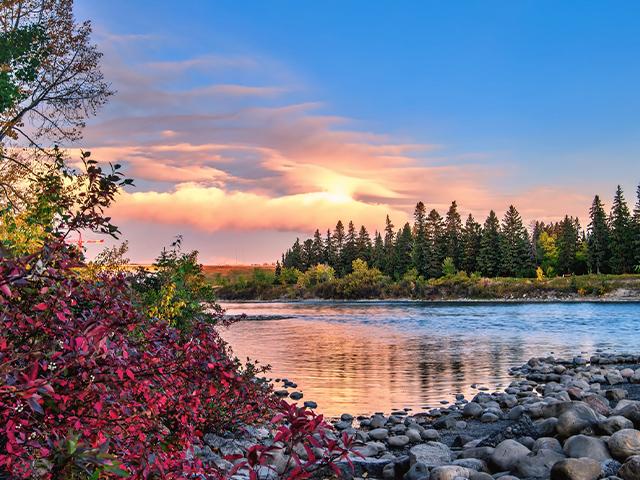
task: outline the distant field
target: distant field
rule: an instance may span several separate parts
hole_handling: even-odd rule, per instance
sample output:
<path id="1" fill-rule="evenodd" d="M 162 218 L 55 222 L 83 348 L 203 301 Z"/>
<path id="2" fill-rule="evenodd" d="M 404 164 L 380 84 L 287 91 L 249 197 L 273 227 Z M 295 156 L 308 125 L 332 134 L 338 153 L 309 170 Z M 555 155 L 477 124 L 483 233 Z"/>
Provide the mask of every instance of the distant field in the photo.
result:
<path id="1" fill-rule="evenodd" d="M 275 265 L 204 265 L 203 267 L 206 277 L 213 281 L 224 278 L 232 281 L 241 278 L 249 278 L 253 276 L 255 270 L 257 270 L 272 273 L 275 269 Z"/>

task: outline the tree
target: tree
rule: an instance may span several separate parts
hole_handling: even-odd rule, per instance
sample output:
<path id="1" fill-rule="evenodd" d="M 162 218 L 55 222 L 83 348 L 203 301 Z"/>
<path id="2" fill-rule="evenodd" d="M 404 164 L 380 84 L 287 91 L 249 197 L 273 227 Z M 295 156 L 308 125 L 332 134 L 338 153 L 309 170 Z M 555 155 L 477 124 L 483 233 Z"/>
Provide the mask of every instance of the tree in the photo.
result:
<path id="1" fill-rule="evenodd" d="M 478 257 L 481 245 L 482 231 L 480 224 L 474 220 L 473 215 L 469 214 L 462 232 L 462 251 L 463 251 L 461 267 L 464 271 L 470 274 L 478 270 Z"/>
<path id="2" fill-rule="evenodd" d="M 410 224 L 407 222 L 404 226 L 398 233 L 395 248 L 395 277 L 399 279 L 412 267 L 412 249 L 413 241 Z"/>
<path id="3" fill-rule="evenodd" d="M 383 271 L 386 275 L 393 276 L 395 269 L 395 243 L 394 226 L 387 214 L 385 224 L 384 249 L 384 260 Z"/>
<path id="4" fill-rule="evenodd" d="M 429 246 L 426 234 L 426 209 L 423 202 L 418 202 L 414 211 L 413 241 L 412 256 L 412 263 L 419 275 L 426 277 L 428 276 L 428 268 Z"/>
<path id="5" fill-rule="evenodd" d="M 588 226 L 588 235 L 587 239 L 588 245 L 588 254 L 589 268 L 599 274 L 608 272 L 609 268 L 610 253 L 609 246 L 609 230 L 605 211 L 602 203 L 598 195 L 596 194 L 589 212 L 590 218 L 590 222 Z"/>
<path id="6" fill-rule="evenodd" d="M 333 238 L 329 229 L 327 229 L 326 234 L 323 251 L 323 262 L 331 266 L 335 271 L 336 265 L 336 250 Z"/>
<path id="7" fill-rule="evenodd" d="M 501 254 L 502 246 L 499 221 L 494 211 L 491 210 L 483 226 L 480 249 L 478 257 L 478 267 L 483 275 L 490 277 L 495 277 L 499 275 L 502 263 L 502 258 Z"/>
<path id="8" fill-rule="evenodd" d="M 637 199 L 633 214 L 633 253 L 634 269 L 637 269 L 640 265 L 640 185 L 638 185 L 637 190 Z"/>
<path id="9" fill-rule="evenodd" d="M 340 275 L 342 276 L 351 272 L 352 264 L 353 260 L 355 260 L 357 255 L 357 241 L 354 223 L 350 220 L 345 238 L 344 246 L 341 251 L 340 258 Z"/>
<path id="10" fill-rule="evenodd" d="M 342 266 L 342 251 L 344 247 L 345 237 L 345 233 L 344 226 L 341 220 L 338 220 L 332 236 L 332 243 L 334 250 L 334 254 L 335 258 L 334 265 L 331 265 L 339 276 L 343 274 L 341 266 Z"/>
<path id="11" fill-rule="evenodd" d="M 302 259 L 300 271 L 306 271 L 311 267 L 316 264 L 315 262 L 313 250 L 313 239 L 306 239 L 302 245 Z"/>
<path id="12" fill-rule="evenodd" d="M 457 205 L 456 201 L 453 201 L 446 215 L 445 222 L 444 245 L 444 253 L 446 257 L 451 257 L 456 268 L 460 268 L 462 261 L 462 224 L 461 217 L 457 209 Z"/>
<path id="13" fill-rule="evenodd" d="M 560 223 L 560 233 L 557 239 L 557 271 L 561 274 L 575 273 L 577 262 L 577 255 L 579 243 L 579 224 L 572 218 L 566 216 Z"/>
<path id="14" fill-rule="evenodd" d="M 444 225 L 441 215 L 433 208 L 429 214 L 426 221 L 426 234 L 429 254 L 427 272 L 429 277 L 440 277 L 442 274 L 442 264 L 445 258 L 444 245 Z"/>
<path id="15" fill-rule="evenodd" d="M 542 230 L 538 237 L 536 250 L 538 253 L 538 263 L 548 277 L 553 277 L 558 270 L 558 249 L 556 243 L 556 239 L 554 235 L 550 234 L 545 230 Z"/>
<path id="16" fill-rule="evenodd" d="M 613 202 L 609 220 L 610 234 L 610 259 L 609 261 L 612 272 L 618 274 L 631 272 L 634 259 L 632 258 L 633 242 L 633 232 L 630 213 L 621 188 L 618 184 Z"/>
<path id="17" fill-rule="evenodd" d="M 520 215 L 512 204 L 506 212 L 503 220 L 501 232 L 502 244 L 502 271 L 505 276 L 525 277 L 531 276 L 533 267 L 531 256 L 531 248 L 528 234 L 524 226 Z"/>
<path id="18" fill-rule="evenodd" d="M 0 114 L 0 144 L 9 138 L 26 140 L 30 146 L 42 147 L 41 141 L 69 141 L 79 139 L 87 117 L 94 115 L 99 107 L 105 104 L 112 93 L 100 69 L 99 63 L 102 55 L 91 42 L 90 37 L 92 29 L 90 22 L 77 23 L 73 16 L 73 0 L 13 0 L 0 2 L 0 42 L 11 44 L 14 48 L 8 53 L 13 65 L 12 74 L 3 76 L 3 91 L 11 93 L 2 99 L 9 99 L 8 105 L 4 104 Z"/>
<path id="19" fill-rule="evenodd" d="M 363 224 L 359 231 L 356 243 L 356 257 L 365 261 L 370 265 L 372 258 L 372 246 L 371 239 L 367 230 Z"/>
<path id="20" fill-rule="evenodd" d="M 313 237 L 311 250 L 310 261 L 310 267 L 324 262 L 324 249 L 322 237 L 318 229 L 316 229 Z"/>
<path id="21" fill-rule="evenodd" d="M 383 267 L 385 263 L 385 259 L 384 242 L 380 233 L 376 231 L 372 254 L 372 267 L 382 271 Z"/>
<path id="22" fill-rule="evenodd" d="M 297 238 L 293 245 L 291 249 L 286 252 L 283 261 L 283 267 L 291 269 L 303 270 L 303 250 L 299 238 Z"/>

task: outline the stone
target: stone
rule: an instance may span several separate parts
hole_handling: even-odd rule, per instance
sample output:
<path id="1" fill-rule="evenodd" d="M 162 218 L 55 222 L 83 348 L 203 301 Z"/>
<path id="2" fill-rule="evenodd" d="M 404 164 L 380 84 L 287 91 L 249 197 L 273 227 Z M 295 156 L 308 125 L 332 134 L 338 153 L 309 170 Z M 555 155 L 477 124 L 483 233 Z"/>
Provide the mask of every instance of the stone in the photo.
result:
<path id="1" fill-rule="evenodd" d="M 489 462 L 491 457 L 495 450 L 493 447 L 475 447 L 471 448 L 466 448 L 461 452 L 459 454 L 459 458 L 473 458 L 480 459 L 486 462 Z"/>
<path id="2" fill-rule="evenodd" d="M 602 415 L 607 416 L 611 414 L 611 409 L 608 400 L 602 396 L 597 394 L 592 394 L 584 397 L 584 402 L 590 406 L 594 411 Z"/>
<path id="3" fill-rule="evenodd" d="M 375 440 L 383 440 L 387 438 L 389 433 L 387 429 L 383 428 L 377 428 L 368 432 L 370 438 L 374 439 Z"/>
<path id="4" fill-rule="evenodd" d="M 413 446 L 409 451 L 410 460 L 412 465 L 418 462 L 422 463 L 428 467 L 435 467 L 444 465 L 451 462 L 451 452 L 448 446 L 442 443 L 432 441 L 427 443 Z"/>
<path id="5" fill-rule="evenodd" d="M 566 440 L 564 446 L 564 451 L 567 456 L 573 458 L 581 458 L 586 457 L 594 459 L 601 462 L 612 458 L 609 452 L 606 444 L 602 439 L 595 437 L 591 437 L 583 435 L 576 435 Z"/>
<path id="6" fill-rule="evenodd" d="M 565 455 L 556 451 L 548 449 L 541 449 L 534 453 L 533 452 L 519 459 L 515 466 L 514 472 L 519 476 L 525 478 L 547 478 L 553 465 L 557 462 L 565 458 Z"/>
<path id="7" fill-rule="evenodd" d="M 463 478 L 468 478 L 470 471 L 466 468 L 461 466 L 451 465 L 435 467 L 431 472 L 429 480 L 453 480 L 460 477 Z"/>
<path id="8" fill-rule="evenodd" d="M 293 392 L 288 396 L 292 399 L 295 400 L 299 400 L 303 398 L 303 393 L 301 392 Z"/>
<path id="9" fill-rule="evenodd" d="M 602 471 L 601 468 L 600 463 L 595 460 L 587 458 L 582 458 L 578 459 L 572 458 L 561 460 L 552 466 L 550 473 L 550 480 L 597 480 L 600 476 Z"/>
<path id="10" fill-rule="evenodd" d="M 409 428 L 406 432 L 405 435 L 410 439 L 408 440 L 412 443 L 417 443 L 421 441 L 422 440 L 422 436 L 419 430 L 413 428 Z"/>
<path id="11" fill-rule="evenodd" d="M 640 480 L 640 456 L 635 455 L 628 458 L 616 474 L 624 480 Z"/>
<path id="12" fill-rule="evenodd" d="M 437 430 L 433 429 L 427 429 L 422 432 L 421 433 L 421 437 L 423 440 L 432 441 L 439 441 L 440 439 L 440 434 Z"/>
<path id="13" fill-rule="evenodd" d="M 342 461 L 336 463 L 345 478 L 360 477 L 366 476 L 375 478 L 379 478 L 383 476 L 384 467 L 392 463 L 392 459 L 367 457 L 365 458 L 352 458 L 350 459 L 353 466 L 353 472 L 347 461 Z"/>
<path id="14" fill-rule="evenodd" d="M 493 477 L 487 473 L 483 472 L 476 472 L 472 471 L 469 476 L 469 480 L 494 480 L 494 477 Z"/>
<path id="15" fill-rule="evenodd" d="M 480 459 L 474 458 L 461 458 L 454 461 L 453 464 L 461 466 L 466 468 L 470 471 L 483 472 L 488 472 L 488 470 L 486 462 Z"/>
<path id="16" fill-rule="evenodd" d="M 483 407 L 479 404 L 475 402 L 468 402 L 464 407 L 462 412 L 465 417 L 470 417 L 477 418 L 481 416 L 483 412 Z"/>
<path id="17" fill-rule="evenodd" d="M 587 430 L 598 423 L 598 418 L 595 413 L 594 410 L 585 404 L 578 402 L 571 402 L 575 404 L 569 409 L 559 415 L 556 430 L 559 436 L 563 438 L 567 438 Z"/>
<path id="18" fill-rule="evenodd" d="M 612 435 L 616 432 L 620 430 L 627 429 L 633 429 L 634 425 L 633 422 L 625 417 L 619 415 L 615 415 L 610 417 L 599 422 L 597 426 L 598 431 L 606 435 Z"/>
<path id="19" fill-rule="evenodd" d="M 317 402 L 313 401 L 305 401 L 303 405 L 304 405 L 304 407 L 312 409 L 316 409 L 318 406 Z"/>
<path id="20" fill-rule="evenodd" d="M 381 415 L 374 415 L 371 419 L 369 424 L 372 429 L 375 429 L 383 427 L 387 424 L 385 423 L 387 422 L 385 417 Z"/>
<path id="21" fill-rule="evenodd" d="M 535 452 L 542 449 L 546 449 L 553 450 L 559 453 L 564 453 L 562 446 L 559 441 L 555 438 L 549 437 L 541 437 L 535 441 L 531 451 Z"/>
<path id="22" fill-rule="evenodd" d="M 622 465 L 619 461 L 612 459 L 601 462 L 602 474 L 603 477 L 609 477 L 617 475 Z"/>
<path id="23" fill-rule="evenodd" d="M 404 435 L 399 435 L 395 436 L 389 437 L 387 441 L 390 447 L 395 448 L 401 448 L 409 444 L 410 440 L 408 436 Z"/>
<path id="24" fill-rule="evenodd" d="M 421 462 L 417 462 L 412 465 L 408 471 L 404 476 L 404 480 L 429 480 L 430 472 L 429 474 L 429 469 L 425 464 Z"/>
<path id="25" fill-rule="evenodd" d="M 624 429 L 616 432 L 608 439 L 608 446 L 610 451 L 614 458 L 623 461 L 632 456 L 636 455 L 640 455 L 640 431 L 632 429 Z"/>
<path id="26" fill-rule="evenodd" d="M 516 441 L 511 439 L 507 439 L 498 444 L 490 458 L 491 463 L 495 466 L 498 471 L 511 471 L 521 458 L 529 454 L 530 450 Z"/>
<path id="27" fill-rule="evenodd" d="M 553 417 L 546 419 L 542 420 L 538 420 L 534 423 L 540 435 L 547 436 L 553 436 L 556 432 L 556 427 L 558 422 L 558 418 Z"/>
<path id="28" fill-rule="evenodd" d="M 495 422 L 499 420 L 499 418 L 496 414 L 489 412 L 487 412 L 483 414 L 482 415 L 480 419 L 482 423 L 491 423 Z"/>

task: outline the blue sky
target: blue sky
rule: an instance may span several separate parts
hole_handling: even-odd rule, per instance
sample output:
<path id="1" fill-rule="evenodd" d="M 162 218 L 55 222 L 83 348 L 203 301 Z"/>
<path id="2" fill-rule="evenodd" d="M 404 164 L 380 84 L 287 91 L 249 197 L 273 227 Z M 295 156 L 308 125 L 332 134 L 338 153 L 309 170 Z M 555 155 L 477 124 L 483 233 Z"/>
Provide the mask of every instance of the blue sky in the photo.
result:
<path id="1" fill-rule="evenodd" d="M 594 192 L 609 200 L 617 183 L 622 183 L 631 202 L 640 174 L 640 93 L 640 34 L 637 27 L 640 13 L 639 2 L 551 1 L 380 2 L 188 1 L 177 2 L 76 0 L 77 16 L 93 20 L 99 45 L 109 51 L 104 60 L 110 62 L 118 55 L 122 64 L 145 75 L 145 64 L 214 57 L 227 60 L 227 69 L 219 61 L 213 69 L 197 69 L 173 78 L 154 80 L 168 93 L 219 85 L 257 86 L 283 90 L 281 94 L 234 96 L 233 108 L 227 98 L 207 99 L 183 114 L 262 107 L 313 104 L 313 115 L 339 118 L 329 129 L 384 136 L 391 143 L 428 145 L 428 154 L 413 151 L 402 153 L 422 166 L 477 170 L 483 188 L 506 196 L 549 189 L 545 196 L 568 192 L 567 209 L 548 212 L 549 218 L 566 213 L 583 216 Z M 394 191 L 405 194 L 404 203 L 395 194 L 368 200 L 362 190 L 348 193 L 354 197 L 404 210 L 417 200 L 413 187 Z M 171 182 L 159 187 L 152 179 L 140 178 L 143 188 L 165 191 L 175 187 Z M 106 115 L 113 119 L 133 114 L 117 102 Z M 237 191 L 242 183 L 234 171 L 234 181 L 225 183 L 224 191 Z M 254 68 L 240 68 L 232 62 L 252 58 Z M 312 193 L 317 191 L 307 185 L 286 193 Z M 305 234 L 308 229 L 298 225 L 289 231 Z M 272 256 L 271 250 L 249 260 L 253 261 Z M 478 212 L 488 205 L 470 205 L 468 210 Z M 446 202 L 434 193 L 434 206 Z M 234 227 L 224 226 L 215 232 L 234 231 Z M 143 105 L 134 112 L 139 116 L 146 115 Z M 204 230 L 186 221 L 186 229 Z M 452 184 L 450 200 L 457 196 L 456 186 Z M 265 228 L 248 228 L 257 235 Z M 109 37 L 121 39 L 109 45 Z"/>

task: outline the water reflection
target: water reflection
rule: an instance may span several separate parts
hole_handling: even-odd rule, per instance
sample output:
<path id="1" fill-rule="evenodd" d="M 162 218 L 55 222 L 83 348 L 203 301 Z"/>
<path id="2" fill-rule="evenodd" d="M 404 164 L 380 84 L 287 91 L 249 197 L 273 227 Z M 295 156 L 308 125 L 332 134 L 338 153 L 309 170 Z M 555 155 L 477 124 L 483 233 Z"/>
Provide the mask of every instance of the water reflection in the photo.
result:
<path id="1" fill-rule="evenodd" d="M 456 392 L 473 395 L 472 383 L 492 387 L 509 381 L 508 368 L 520 364 L 531 356 L 554 353 L 566 355 L 603 348 L 632 351 L 640 339 L 635 323 L 640 309 L 638 304 L 490 304 L 336 303 L 318 302 L 314 303 L 256 303 L 223 305 L 231 313 L 292 315 L 291 319 L 238 322 L 221 333 L 240 358 L 249 357 L 271 365 L 273 377 L 285 377 L 297 383 L 307 399 L 316 401 L 324 414 L 335 415 L 344 412 L 369 413 L 407 407 L 417 410 L 437 405 L 441 399 L 452 400 Z"/>

